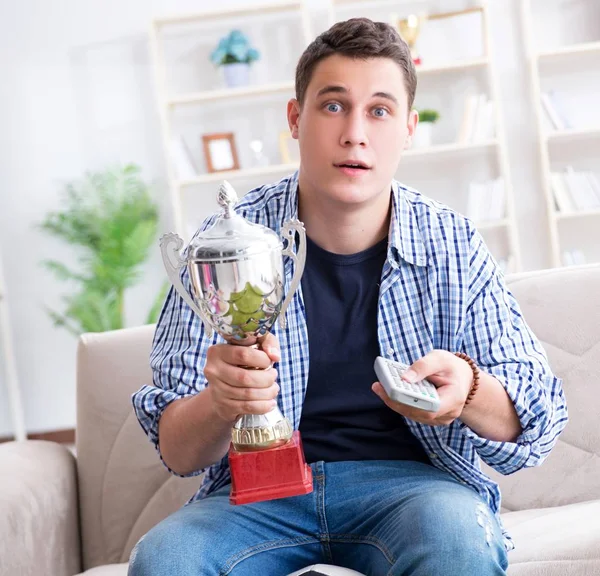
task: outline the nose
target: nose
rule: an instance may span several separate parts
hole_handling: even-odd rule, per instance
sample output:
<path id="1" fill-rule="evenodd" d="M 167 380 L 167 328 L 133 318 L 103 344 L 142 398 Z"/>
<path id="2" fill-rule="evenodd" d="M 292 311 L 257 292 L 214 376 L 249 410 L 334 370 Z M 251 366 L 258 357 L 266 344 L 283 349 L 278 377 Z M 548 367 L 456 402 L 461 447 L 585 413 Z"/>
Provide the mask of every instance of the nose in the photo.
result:
<path id="1" fill-rule="evenodd" d="M 358 146 L 365 147 L 368 145 L 367 128 L 366 124 L 367 120 L 359 110 L 356 110 L 346 116 L 340 140 L 341 146 Z"/>

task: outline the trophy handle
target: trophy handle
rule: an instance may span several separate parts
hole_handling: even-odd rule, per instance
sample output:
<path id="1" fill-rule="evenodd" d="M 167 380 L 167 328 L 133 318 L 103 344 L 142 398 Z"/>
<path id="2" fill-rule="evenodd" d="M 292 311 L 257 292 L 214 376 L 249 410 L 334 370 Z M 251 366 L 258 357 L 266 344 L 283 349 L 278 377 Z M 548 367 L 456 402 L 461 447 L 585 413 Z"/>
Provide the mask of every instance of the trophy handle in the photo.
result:
<path id="1" fill-rule="evenodd" d="M 296 265 L 294 274 L 287 295 L 282 304 L 279 317 L 280 327 L 285 329 L 286 325 L 285 312 L 294 294 L 298 289 L 305 265 L 306 257 L 306 238 L 305 229 L 303 223 L 295 218 L 284 223 L 282 227 L 281 234 L 287 241 L 287 245 L 282 252 L 282 256 L 286 255 L 290 257 Z M 300 239 L 297 257 L 293 250 L 294 243 L 296 233 L 298 232 Z"/>
<path id="2" fill-rule="evenodd" d="M 160 238 L 160 246 L 163 262 L 169 279 L 175 289 L 182 298 L 200 318 L 204 325 L 205 331 L 208 337 L 212 337 L 213 330 L 210 324 L 201 310 L 191 297 L 181 281 L 180 274 L 180 270 L 187 262 L 181 257 L 179 252 L 183 245 L 183 240 L 175 233 L 167 233 Z"/>

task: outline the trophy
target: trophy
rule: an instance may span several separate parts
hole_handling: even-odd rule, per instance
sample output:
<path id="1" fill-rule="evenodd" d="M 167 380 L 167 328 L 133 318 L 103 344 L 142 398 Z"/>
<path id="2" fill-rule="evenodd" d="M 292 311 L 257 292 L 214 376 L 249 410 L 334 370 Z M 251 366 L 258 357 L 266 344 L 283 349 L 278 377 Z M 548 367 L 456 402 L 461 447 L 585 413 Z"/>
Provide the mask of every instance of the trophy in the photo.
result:
<path id="1" fill-rule="evenodd" d="M 405 17 L 407 18 L 397 20 L 397 24 L 400 34 L 409 46 L 412 58 L 415 65 L 420 65 L 422 62 L 421 58 L 416 49 L 415 46 L 422 27 L 425 20 L 425 16 L 412 14 Z"/>
<path id="2" fill-rule="evenodd" d="M 211 338 L 214 330 L 232 345 L 258 346 L 279 317 L 280 326 L 285 329 L 285 311 L 299 285 L 306 259 L 306 244 L 304 226 L 299 220 L 288 220 L 282 227 L 282 235 L 287 241 L 285 248 L 279 236 L 267 227 L 249 222 L 233 211 L 238 197 L 230 184 L 225 181 L 219 187 L 217 199 L 222 211 L 211 228 L 197 235 L 191 242 L 183 258 L 179 252 L 183 245 L 182 239 L 174 233 L 165 234 L 160 241 L 162 257 L 169 279 L 181 297 L 202 320 L 207 337 Z M 228 455 L 232 479 L 230 503 L 240 504 L 310 493 L 312 489 L 312 473 L 305 460 L 300 437 L 277 407 L 263 415 L 241 415 L 232 427 L 232 437 Z M 284 298 L 284 273 L 283 256 L 289 256 L 296 265 L 288 293 Z M 187 266 L 192 294 L 188 293 L 181 280 L 181 268 Z M 292 251 L 297 233 L 300 239 L 297 257 Z"/>

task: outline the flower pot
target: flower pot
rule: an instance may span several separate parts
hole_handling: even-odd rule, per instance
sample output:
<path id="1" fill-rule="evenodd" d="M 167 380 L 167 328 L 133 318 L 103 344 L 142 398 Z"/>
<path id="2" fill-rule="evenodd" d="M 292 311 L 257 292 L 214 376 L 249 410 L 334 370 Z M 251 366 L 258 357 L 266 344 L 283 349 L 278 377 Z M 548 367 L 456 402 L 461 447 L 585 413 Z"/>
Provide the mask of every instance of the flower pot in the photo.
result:
<path id="1" fill-rule="evenodd" d="M 422 148 L 426 147 L 431 146 L 432 142 L 432 137 L 433 123 L 429 122 L 423 122 L 418 124 L 413 137 L 413 148 Z"/>
<path id="2" fill-rule="evenodd" d="M 233 63 L 223 65 L 223 72 L 226 86 L 232 88 L 249 85 L 249 75 L 250 65 L 247 63 Z"/>

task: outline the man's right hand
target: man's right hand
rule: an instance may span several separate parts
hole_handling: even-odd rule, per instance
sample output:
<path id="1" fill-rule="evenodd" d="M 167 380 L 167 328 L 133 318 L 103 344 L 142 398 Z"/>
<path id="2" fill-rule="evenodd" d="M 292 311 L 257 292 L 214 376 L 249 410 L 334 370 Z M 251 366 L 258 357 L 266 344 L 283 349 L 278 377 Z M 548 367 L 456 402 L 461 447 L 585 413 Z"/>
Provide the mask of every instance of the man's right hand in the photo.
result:
<path id="1" fill-rule="evenodd" d="M 280 387 L 276 384 L 277 372 L 271 365 L 280 360 L 279 344 L 275 336 L 269 333 L 262 341 L 259 349 L 250 347 L 227 344 L 212 345 L 207 352 L 207 360 L 204 370 L 212 400 L 214 410 L 221 419 L 232 424 L 243 414 L 264 414 L 272 410 L 277 405 L 276 398 Z M 242 368 L 246 366 L 253 368 Z"/>

